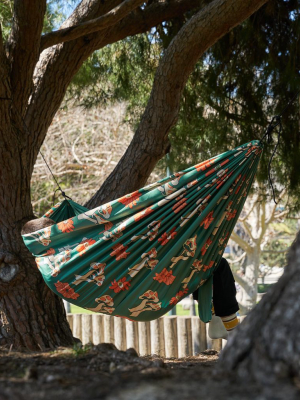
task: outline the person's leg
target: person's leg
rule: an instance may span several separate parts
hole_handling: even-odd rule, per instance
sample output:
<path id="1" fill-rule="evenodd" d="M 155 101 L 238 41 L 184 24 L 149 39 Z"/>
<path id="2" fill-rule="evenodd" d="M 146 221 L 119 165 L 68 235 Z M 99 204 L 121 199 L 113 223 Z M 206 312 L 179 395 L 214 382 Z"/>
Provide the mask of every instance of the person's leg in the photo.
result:
<path id="1" fill-rule="evenodd" d="M 227 339 L 228 334 L 220 317 L 216 316 L 215 313 L 213 303 L 212 306 L 212 319 L 209 321 L 208 334 L 211 339 L 218 339 L 220 338 Z M 198 292 L 199 288 L 197 290 L 193 292 L 193 296 L 194 300 L 198 301 Z"/>
<path id="2" fill-rule="evenodd" d="M 228 335 L 228 333 L 220 317 L 215 315 L 214 307 L 212 307 L 212 318 L 210 322 L 209 323 L 208 332 L 208 336 L 212 339 L 227 339 Z"/>
<path id="3" fill-rule="evenodd" d="M 236 290 L 234 278 L 229 265 L 226 259 L 222 258 L 214 274 L 213 279 L 213 300 L 215 315 L 220 317 L 227 331 L 228 332 L 232 331 L 238 324 L 238 320 L 236 314 L 239 308 L 238 304 L 236 300 Z"/>
<path id="4" fill-rule="evenodd" d="M 211 339 L 215 339 L 222 338 L 227 339 L 228 335 L 228 332 L 232 331 L 238 324 L 236 313 L 239 309 L 236 299 L 236 290 L 234 278 L 229 265 L 226 259 L 222 258 L 213 276 L 213 296 L 212 319 L 209 323 L 209 328 L 208 333 Z M 193 294 L 194 300 L 198 300 L 198 288 Z"/>

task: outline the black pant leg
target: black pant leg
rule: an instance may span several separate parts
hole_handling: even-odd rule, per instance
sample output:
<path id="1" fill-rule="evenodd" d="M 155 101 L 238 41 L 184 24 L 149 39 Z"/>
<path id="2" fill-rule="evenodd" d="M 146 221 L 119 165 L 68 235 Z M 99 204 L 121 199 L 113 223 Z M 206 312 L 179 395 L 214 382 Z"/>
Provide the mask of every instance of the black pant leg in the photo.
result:
<path id="1" fill-rule="evenodd" d="M 222 258 L 213 276 L 213 300 L 215 315 L 222 317 L 230 315 L 237 312 L 239 309 L 238 303 L 236 299 L 236 290 L 234 278 L 232 272 L 228 263 L 226 259 Z"/>
<path id="2" fill-rule="evenodd" d="M 215 315 L 222 317 L 230 315 L 238 311 L 239 309 L 238 303 L 236 299 L 236 290 L 234 278 L 232 272 L 228 263 L 226 259 L 222 258 L 213 276 L 213 300 Z M 198 300 L 198 289 L 193 292 L 193 296 L 194 300 Z"/>

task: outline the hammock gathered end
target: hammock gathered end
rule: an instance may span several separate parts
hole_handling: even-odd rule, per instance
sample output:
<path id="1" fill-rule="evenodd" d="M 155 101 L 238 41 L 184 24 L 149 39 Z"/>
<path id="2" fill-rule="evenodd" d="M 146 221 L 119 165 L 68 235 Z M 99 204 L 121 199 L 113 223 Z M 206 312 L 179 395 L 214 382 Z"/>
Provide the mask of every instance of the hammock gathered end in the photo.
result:
<path id="1" fill-rule="evenodd" d="M 148 321 L 158 318 L 166 313 L 185 297 L 199 288 L 199 316 L 205 322 L 211 320 L 212 276 L 221 258 L 233 229 L 240 214 L 254 178 L 262 150 L 262 142 L 252 141 L 159 181 L 92 210 L 87 209 L 70 200 L 65 200 L 52 208 L 45 215 L 54 220 L 57 224 L 23 236 L 24 242 L 33 255 L 47 285 L 59 296 L 76 305 L 92 311 L 126 318 L 136 321 Z"/>

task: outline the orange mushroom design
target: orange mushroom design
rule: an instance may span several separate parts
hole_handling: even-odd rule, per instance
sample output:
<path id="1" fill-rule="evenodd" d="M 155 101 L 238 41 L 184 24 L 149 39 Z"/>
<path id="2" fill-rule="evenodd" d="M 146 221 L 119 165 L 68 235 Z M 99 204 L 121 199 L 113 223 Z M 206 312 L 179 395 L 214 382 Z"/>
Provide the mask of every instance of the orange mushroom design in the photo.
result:
<path id="1" fill-rule="evenodd" d="M 137 306 L 128 310 L 131 312 L 130 316 L 133 317 L 137 317 L 141 313 L 147 311 L 156 311 L 161 309 L 161 302 L 159 302 L 159 300 L 158 293 L 150 290 L 148 290 L 142 295 L 138 297 L 143 301 Z"/>
<path id="2" fill-rule="evenodd" d="M 104 269 L 106 265 L 105 263 L 94 262 L 90 264 L 90 269 L 86 274 L 82 275 L 75 275 L 75 280 L 73 283 L 74 285 L 78 285 L 81 283 L 85 282 L 94 283 L 98 286 L 102 285 L 105 279 L 104 273 Z"/>
<path id="3" fill-rule="evenodd" d="M 95 312 L 99 312 L 108 314 L 112 314 L 112 313 L 115 309 L 114 307 L 113 309 L 114 302 L 112 297 L 108 295 L 104 295 L 100 297 L 95 299 L 95 303 L 96 302 L 100 304 L 96 307 L 92 308 L 86 308 L 89 310 Z"/>
<path id="4" fill-rule="evenodd" d="M 183 248 L 184 248 L 180 256 L 176 257 L 174 257 L 171 259 L 172 263 L 170 267 L 171 268 L 172 268 L 181 260 L 185 261 L 189 259 L 190 257 L 194 257 L 197 246 L 196 240 L 197 236 L 198 235 L 196 235 L 191 238 L 187 239 L 185 243 L 183 244 Z"/>

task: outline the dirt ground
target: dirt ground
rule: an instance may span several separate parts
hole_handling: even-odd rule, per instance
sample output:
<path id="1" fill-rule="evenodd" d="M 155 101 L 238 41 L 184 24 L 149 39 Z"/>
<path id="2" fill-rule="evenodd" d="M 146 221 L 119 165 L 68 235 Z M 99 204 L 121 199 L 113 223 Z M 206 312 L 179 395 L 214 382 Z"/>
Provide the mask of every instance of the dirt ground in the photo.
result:
<path id="1" fill-rule="evenodd" d="M 233 400 L 287 400 L 300 399 L 300 392 L 295 388 L 285 388 L 281 384 L 276 388 L 262 388 L 237 382 L 234 377 L 230 379 L 218 376 L 214 373 L 219 354 L 213 350 L 208 350 L 195 357 L 190 357 L 183 359 L 164 359 L 156 356 L 148 357 L 138 357 L 134 349 L 130 349 L 125 352 L 117 350 L 112 344 L 101 344 L 96 346 L 77 347 L 72 349 L 62 348 L 50 352 L 30 353 L 21 353 L 0 349 L 0 400 L 17 400 L 40 399 L 63 400 L 162 400 L 166 399 L 179 400 L 193 400 L 197 399 L 214 400 L 228 399 Z"/>

